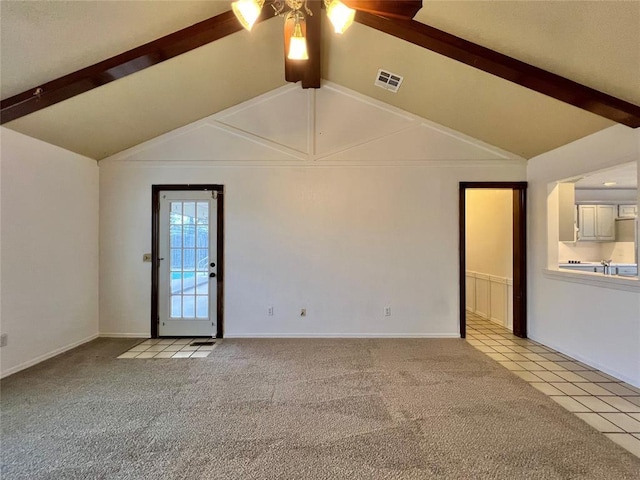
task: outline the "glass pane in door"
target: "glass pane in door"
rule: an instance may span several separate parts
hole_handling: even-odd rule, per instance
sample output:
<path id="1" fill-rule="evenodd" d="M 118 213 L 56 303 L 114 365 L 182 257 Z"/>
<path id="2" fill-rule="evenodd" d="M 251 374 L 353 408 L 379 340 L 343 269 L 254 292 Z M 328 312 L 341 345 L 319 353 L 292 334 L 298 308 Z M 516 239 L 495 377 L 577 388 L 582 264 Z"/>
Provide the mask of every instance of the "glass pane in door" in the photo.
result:
<path id="1" fill-rule="evenodd" d="M 172 320 L 185 319 L 208 318 L 209 290 L 209 202 L 179 201 L 170 201 L 170 236 L 169 240 L 170 258 L 170 277 L 171 285 L 170 316 Z"/>

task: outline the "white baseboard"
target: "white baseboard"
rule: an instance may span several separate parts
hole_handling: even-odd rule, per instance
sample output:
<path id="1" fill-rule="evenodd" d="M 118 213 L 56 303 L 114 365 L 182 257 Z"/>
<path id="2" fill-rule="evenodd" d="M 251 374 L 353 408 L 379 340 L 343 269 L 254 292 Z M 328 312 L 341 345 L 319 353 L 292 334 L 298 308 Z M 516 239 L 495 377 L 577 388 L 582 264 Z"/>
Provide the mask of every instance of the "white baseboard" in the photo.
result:
<path id="1" fill-rule="evenodd" d="M 101 332 L 99 335 L 100 338 L 150 338 L 150 332 L 138 333 L 113 333 Z"/>
<path id="2" fill-rule="evenodd" d="M 560 353 L 568 356 L 580 362 L 592 367 L 629 384 L 640 389 L 640 378 L 633 378 L 609 368 L 582 355 L 560 347 L 553 342 L 546 341 L 534 336 L 529 335 L 528 338 L 555 350 Z"/>
<path id="3" fill-rule="evenodd" d="M 8 376 L 30 367 L 81 345 L 98 338 L 99 334 L 93 334 L 93 335 L 59 348 L 28 361 L 6 370 L 0 374 L 0 378 L 4 378 Z"/>
<path id="4" fill-rule="evenodd" d="M 436 334 L 418 334 L 396 333 L 381 333 L 377 334 L 363 333 L 335 334 L 281 333 L 257 333 L 225 334 L 224 339 L 243 338 L 301 338 L 317 338 L 315 339 L 330 338 L 336 339 L 343 338 L 368 338 L 372 339 L 379 338 L 460 338 L 460 334 L 457 332 L 454 333 Z"/>

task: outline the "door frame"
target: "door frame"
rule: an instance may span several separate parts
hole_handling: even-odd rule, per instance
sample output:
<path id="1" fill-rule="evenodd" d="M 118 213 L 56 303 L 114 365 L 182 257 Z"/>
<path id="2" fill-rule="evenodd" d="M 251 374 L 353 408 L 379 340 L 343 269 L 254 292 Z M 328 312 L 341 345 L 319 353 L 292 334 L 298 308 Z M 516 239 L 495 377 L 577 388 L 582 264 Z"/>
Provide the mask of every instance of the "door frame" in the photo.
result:
<path id="1" fill-rule="evenodd" d="M 459 251 L 460 331 L 461 338 L 466 338 L 466 189 L 509 189 L 513 191 L 512 226 L 513 298 L 513 334 L 519 337 L 527 339 L 527 223 L 526 198 L 527 182 L 459 182 Z"/>
<path id="2" fill-rule="evenodd" d="M 217 191 L 217 259 L 216 294 L 217 298 L 216 313 L 216 338 L 222 338 L 224 333 L 223 324 L 224 307 L 223 303 L 224 299 L 224 185 L 204 184 L 188 184 L 182 185 L 171 184 L 167 185 L 152 185 L 152 211 L 151 240 L 152 244 L 151 295 L 151 338 L 158 338 L 159 312 L 159 285 L 160 265 L 159 254 L 160 208 L 160 191 Z"/>

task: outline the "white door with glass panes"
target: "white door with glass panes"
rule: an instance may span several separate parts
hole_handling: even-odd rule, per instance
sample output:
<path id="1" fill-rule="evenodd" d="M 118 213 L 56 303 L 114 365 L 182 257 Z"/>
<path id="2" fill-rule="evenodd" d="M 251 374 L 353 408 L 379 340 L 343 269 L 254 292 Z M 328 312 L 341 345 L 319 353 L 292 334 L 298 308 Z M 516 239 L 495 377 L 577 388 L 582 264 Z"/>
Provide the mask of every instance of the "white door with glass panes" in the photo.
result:
<path id="1" fill-rule="evenodd" d="M 197 336 L 216 337 L 217 248 L 217 202 L 214 198 L 215 191 L 160 191 L 159 258 L 159 323 L 158 336 Z"/>

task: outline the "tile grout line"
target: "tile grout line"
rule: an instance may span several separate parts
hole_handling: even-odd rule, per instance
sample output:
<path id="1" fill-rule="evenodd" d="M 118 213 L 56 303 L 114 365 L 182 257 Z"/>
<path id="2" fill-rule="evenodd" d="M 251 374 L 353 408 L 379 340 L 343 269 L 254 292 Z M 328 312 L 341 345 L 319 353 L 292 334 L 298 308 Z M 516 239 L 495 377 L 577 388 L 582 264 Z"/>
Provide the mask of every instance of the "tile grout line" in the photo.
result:
<path id="1" fill-rule="evenodd" d="M 174 339 L 150 339 L 144 340 L 117 357 L 119 359 L 156 359 L 179 358 L 206 358 L 218 344 L 215 339 L 213 345 L 191 346 L 193 342 L 199 340 L 196 338 L 176 338 Z M 169 353 L 173 355 L 166 355 Z"/>
<path id="2" fill-rule="evenodd" d="M 636 456 L 640 457 L 640 390 L 598 370 L 536 342 L 516 337 L 506 329 L 467 312 L 467 341 L 474 347 L 549 397 L 561 406 Z M 534 355 L 549 355 L 555 360 L 540 360 Z M 579 401 L 583 398 L 586 403 Z"/>

